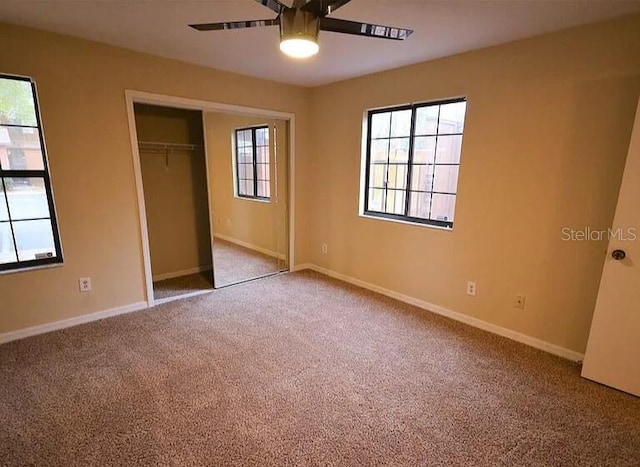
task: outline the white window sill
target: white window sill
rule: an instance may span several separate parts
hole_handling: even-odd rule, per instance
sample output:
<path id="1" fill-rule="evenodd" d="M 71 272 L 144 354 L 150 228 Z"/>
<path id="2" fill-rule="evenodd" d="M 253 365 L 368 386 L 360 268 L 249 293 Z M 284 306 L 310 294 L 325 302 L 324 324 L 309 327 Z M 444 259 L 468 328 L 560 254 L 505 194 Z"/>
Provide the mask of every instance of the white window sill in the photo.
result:
<path id="1" fill-rule="evenodd" d="M 252 202 L 256 202 L 265 204 L 269 204 L 271 203 L 271 199 L 267 199 L 251 198 L 234 195 L 234 199 Z"/>
<path id="2" fill-rule="evenodd" d="M 64 266 L 64 262 L 59 262 L 61 263 L 56 263 L 41 265 L 27 267 L 23 268 L 15 269 L 4 270 L 0 271 L 0 275 L 6 275 L 11 274 L 28 272 L 45 269 L 49 269 L 56 268 Z"/>
<path id="3" fill-rule="evenodd" d="M 416 222 L 407 221 L 403 220 L 384 217 L 373 216 L 371 215 L 360 213 L 359 217 L 372 220 L 392 222 L 411 226 L 420 227 L 424 227 L 432 229 L 450 232 L 453 231 L 453 227 L 444 227 L 436 225 Z"/>

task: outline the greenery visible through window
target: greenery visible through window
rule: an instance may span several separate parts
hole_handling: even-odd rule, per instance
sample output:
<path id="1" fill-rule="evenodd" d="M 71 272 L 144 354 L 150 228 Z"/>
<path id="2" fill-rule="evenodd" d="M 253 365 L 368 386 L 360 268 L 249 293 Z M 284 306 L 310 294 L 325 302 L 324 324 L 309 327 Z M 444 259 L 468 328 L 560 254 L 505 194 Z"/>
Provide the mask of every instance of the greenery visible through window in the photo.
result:
<path id="1" fill-rule="evenodd" d="M 368 113 L 368 128 L 366 157 L 365 214 L 449 228 L 453 226 L 466 104 L 464 98 L 446 101 L 411 105 L 372 111 Z"/>
<path id="2" fill-rule="evenodd" d="M 236 168 L 236 185 L 237 195 L 241 197 L 268 200 L 270 198 L 269 135 L 269 128 L 265 126 L 258 127 L 246 128 L 235 130 Z"/>
<path id="3" fill-rule="evenodd" d="M 38 107 L 35 85 L 29 78 L 0 75 L 0 271 L 20 269 L 62 262 L 62 255 L 56 220 L 43 136 Z"/>

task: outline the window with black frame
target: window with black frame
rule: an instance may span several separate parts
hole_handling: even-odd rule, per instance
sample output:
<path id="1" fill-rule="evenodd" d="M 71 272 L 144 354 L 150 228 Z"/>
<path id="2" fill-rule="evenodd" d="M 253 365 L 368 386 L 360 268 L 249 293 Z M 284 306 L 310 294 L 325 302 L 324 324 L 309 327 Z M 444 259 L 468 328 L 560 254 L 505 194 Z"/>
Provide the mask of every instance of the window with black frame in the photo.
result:
<path id="1" fill-rule="evenodd" d="M 236 186 L 236 193 L 239 197 L 262 200 L 270 200 L 269 130 L 268 126 L 235 129 Z"/>
<path id="2" fill-rule="evenodd" d="M 364 214 L 379 217 L 449 228 L 453 227 L 466 104 L 465 98 L 369 111 L 368 122 L 366 174 L 364 200 Z"/>
<path id="3" fill-rule="evenodd" d="M 41 266 L 63 262 L 62 254 L 56 219 L 43 135 L 37 99 L 35 83 L 29 78 L 0 74 L 0 272 Z"/>

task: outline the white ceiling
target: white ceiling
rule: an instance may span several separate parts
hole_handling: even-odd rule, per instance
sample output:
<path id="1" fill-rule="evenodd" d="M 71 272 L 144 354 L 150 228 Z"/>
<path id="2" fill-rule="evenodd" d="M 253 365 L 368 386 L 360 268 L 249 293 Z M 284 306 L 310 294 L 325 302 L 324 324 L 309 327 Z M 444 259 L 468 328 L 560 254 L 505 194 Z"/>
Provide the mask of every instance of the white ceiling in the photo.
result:
<path id="1" fill-rule="evenodd" d="M 63 33 L 223 70 L 304 86 L 314 86 L 548 32 L 640 11 L 640 0 L 354 0 L 331 15 L 340 18 L 414 29 L 414 34 L 406 41 L 400 42 L 321 32 L 320 41 L 321 51 L 315 58 L 301 62 L 287 58 L 278 51 L 278 27 L 205 32 L 198 32 L 186 26 L 190 23 L 274 18 L 275 13 L 252 0 L 3 0 L 0 4 L 0 21 Z"/>

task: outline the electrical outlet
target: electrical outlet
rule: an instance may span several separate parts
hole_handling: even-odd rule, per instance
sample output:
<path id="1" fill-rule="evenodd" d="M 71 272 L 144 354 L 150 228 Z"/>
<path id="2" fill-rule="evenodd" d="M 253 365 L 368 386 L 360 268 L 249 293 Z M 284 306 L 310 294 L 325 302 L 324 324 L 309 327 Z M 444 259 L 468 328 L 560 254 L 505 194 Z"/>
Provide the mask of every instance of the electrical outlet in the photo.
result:
<path id="1" fill-rule="evenodd" d="M 327 254 L 328 252 L 328 245 L 325 243 L 323 243 L 321 249 L 323 254 Z"/>
<path id="2" fill-rule="evenodd" d="M 520 295 L 518 297 L 517 295 L 514 303 L 514 307 L 520 309 L 524 310 L 526 305 L 526 296 Z"/>
<path id="3" fill-rule="evenodd" d="M 92 290 L 91 278 L 87 277 L 83 278 L 78 278 L 79 290 L 81 292 L 88 292 Z"/>
<path id="4" fill-rule="evenodd" d="M 467 294 L 471 296 L 476 296 L 477 291 L 477 287 L 475 282 L 468 282 L 467 285 Z"/>

